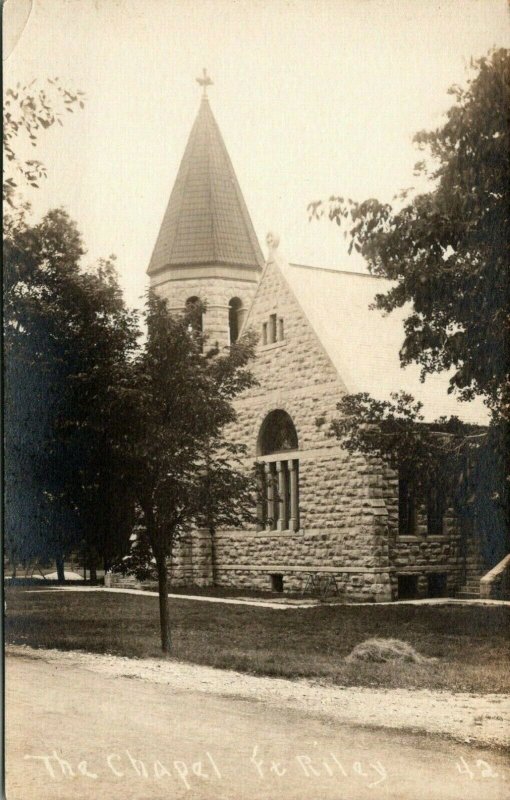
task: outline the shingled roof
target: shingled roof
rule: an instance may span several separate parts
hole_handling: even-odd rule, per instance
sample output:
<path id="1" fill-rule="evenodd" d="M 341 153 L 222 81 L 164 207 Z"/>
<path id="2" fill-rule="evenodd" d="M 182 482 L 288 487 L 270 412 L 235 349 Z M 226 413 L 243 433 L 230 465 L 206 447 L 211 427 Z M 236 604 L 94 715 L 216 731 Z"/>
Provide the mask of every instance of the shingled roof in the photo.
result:
<path id="1" fill-rule="evenodd" d="M 215 264 L 235 265 L 259 268 L 263 265 L 263 256 L 229 156 L 209 104 L 208 97 L 204 95 L 187 144 L 147 271 L 149 275 L 171 266 Z"/>
<path id="2" fill-rule="evenodd" d="M 391 392 L 402 391 L 408 392 L 423 403 L 423 414 L 426 421 L 430 422 L 442 416 L 456 415 L 465 422 L 482 425 L 488 423 L 488 412 L 480 398 L 467 402 L 461 402 L 456 394 L 448 393 L 450 373 L 429 374 L 423 383 L 420 379 L 420 367 L 413 363 L 402 369 L 398 354 L 404 339 L 404 320 L 411 308 L 405 307 L 386 315 L 379 311 L 369 309 L 377 293 L 384 293 L 392 285 L 388 281 L 366 274 L 288 264 L 284 259 L 279 259 L 279 266 L 297 300 L 350 393 L 367 392 L 377 399 L 389 399 Z"/>

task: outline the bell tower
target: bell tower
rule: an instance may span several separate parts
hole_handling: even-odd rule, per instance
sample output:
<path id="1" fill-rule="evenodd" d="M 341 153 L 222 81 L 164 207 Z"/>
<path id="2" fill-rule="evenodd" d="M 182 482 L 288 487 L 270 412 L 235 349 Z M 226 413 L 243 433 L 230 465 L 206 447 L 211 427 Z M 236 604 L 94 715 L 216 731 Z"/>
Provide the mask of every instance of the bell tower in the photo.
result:
<path id="1" fill-rule="evenodd" d="M 251 303 L 260 275 L 264 260 L 243 196 L 221 134 L 210 107 L 207 91 L 212 82 L 204 68 L 203 76 L 197 79 L 203 90 L 199 111 L 189 137 L 147 271 L 151 287 L 167 299 L 170 310 L 183 310 L 188 302 L 205 301 L 207 308 L 201 324 L 212 345 L 227 346 L 237 338 L 245 314 Z"/>

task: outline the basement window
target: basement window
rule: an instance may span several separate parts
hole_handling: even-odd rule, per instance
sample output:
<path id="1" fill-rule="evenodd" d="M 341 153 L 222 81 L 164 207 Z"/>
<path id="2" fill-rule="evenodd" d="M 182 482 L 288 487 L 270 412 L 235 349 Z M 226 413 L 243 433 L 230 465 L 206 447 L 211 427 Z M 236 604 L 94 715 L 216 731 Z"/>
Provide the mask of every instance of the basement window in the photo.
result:
<path id="1" fill-rule="evenodd" d="M 418 575 L 397 575 L 398 585 L 398 600 L 415 599 L 418 597 Z"/>
<path id="2" fill-rule="evenodd" d="M 271 574 L 270 579 L 271 577 L 271 588 L 273 592 L 282 593 L 284 589 L 283 576 L 282 574 Z"/>
<path id="3" fill-rule="evenodd" d="M 431 598 L 447 597 L 447 577 L 446 573 L 432 573 L 427 576 L 428 590 L 428 597 Z"/>

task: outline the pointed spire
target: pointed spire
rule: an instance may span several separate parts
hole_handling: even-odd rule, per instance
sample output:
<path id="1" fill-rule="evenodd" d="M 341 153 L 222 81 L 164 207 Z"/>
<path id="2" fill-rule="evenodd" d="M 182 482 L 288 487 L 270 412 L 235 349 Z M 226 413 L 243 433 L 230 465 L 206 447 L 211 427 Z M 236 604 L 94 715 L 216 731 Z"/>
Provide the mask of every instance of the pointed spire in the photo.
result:
<path id="1" fill-rule="evenodd" d="M 202 78 L 196 78 L 204 90 L 197 117 L 193 126 L 178 172 L 147 272 L 151 275 L 168 267 L 206 264 L 229 265 L 260 269 L 264 260 L 237 178 L 217 124 L 210 107 L 206 93 L 207 87 L 213 83 L 205 70 Z"/>

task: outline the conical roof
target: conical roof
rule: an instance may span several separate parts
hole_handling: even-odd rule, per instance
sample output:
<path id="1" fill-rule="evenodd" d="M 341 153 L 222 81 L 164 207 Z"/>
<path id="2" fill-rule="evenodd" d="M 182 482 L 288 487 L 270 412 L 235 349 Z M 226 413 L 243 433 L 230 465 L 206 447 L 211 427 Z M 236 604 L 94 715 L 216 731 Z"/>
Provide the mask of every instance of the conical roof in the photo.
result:
<path id="1" fill-rule="evenodd" d="M 229 156 L 209 104 L 208 97 L 204 95 L 186 147 L 147 271 L 152 274 L 168 267 L 177 266 L 213 264 L 233 265 L 259 268 L 263 263 L 262 253 Z"/>

